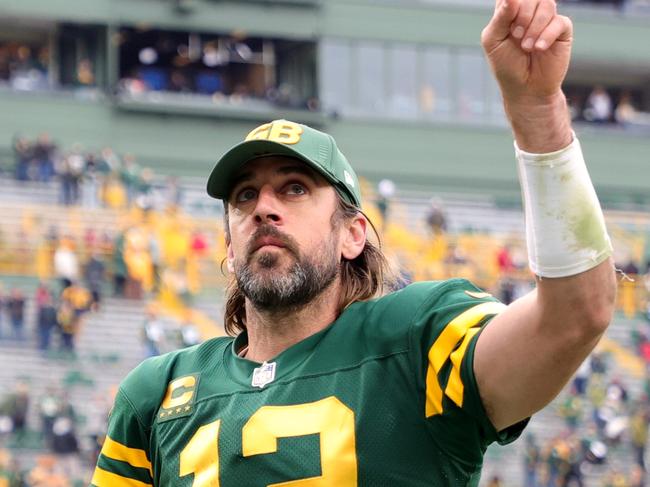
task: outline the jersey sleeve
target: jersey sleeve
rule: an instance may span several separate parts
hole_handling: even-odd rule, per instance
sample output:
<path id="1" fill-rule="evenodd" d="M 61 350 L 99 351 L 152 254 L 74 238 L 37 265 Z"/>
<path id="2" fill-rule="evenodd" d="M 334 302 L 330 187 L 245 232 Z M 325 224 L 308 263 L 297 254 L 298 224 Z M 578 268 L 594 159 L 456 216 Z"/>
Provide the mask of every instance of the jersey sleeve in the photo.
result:
<path id="1" fill-rule="evenodd" d="M 497 432 L 488 417 L 481 399 L 473 369 L 474 352 L 478 337 L 489 321 L 507 307 L 496 299 L 463 279 L 453 279 L 439 284 L 430 290 L 428 297 L 424 300 L 415 314 L 411 326 L 411 348 L 419 384 L 423 391 L 423 414 L 427 425 L 434 439 L 444 451 L 462 461 L 479 462 L 488 445 L 493 442 L 505 444 L 515 440 L 521 433 L 528 421 L 524 421 L 505 430 Z"/>
<path id="2" fill-rule="evenodd" d="M 153 485 L 152 465 L 149 454 L 148 434 L 132 403 L 124 390 L 120 388 L 110 414 L 108 430 L 94 473 L 91 483 L 91 487 L 145 487 Z"/>

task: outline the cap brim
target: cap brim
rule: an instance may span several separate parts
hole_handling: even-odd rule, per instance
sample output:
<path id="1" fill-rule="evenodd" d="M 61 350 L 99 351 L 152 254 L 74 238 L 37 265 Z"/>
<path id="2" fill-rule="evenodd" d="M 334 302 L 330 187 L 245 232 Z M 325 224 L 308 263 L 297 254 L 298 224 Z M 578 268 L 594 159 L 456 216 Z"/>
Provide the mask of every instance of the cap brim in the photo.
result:
<path id="1" fill-rule="evenodd" d="M 244 164 L 254 159 L 267 156 L 283 156 L 299 159 L 320 174 L 332 184 L 337 184 L 337 180 L 321 166 L 288 145 L 267 140 L 253 140 L 240 143 L 226 152 L 216 164 L 209 177 L 207 184 L 207 193 L 212 197 L 223 200 L 228 199 L 236 173 Z"/>

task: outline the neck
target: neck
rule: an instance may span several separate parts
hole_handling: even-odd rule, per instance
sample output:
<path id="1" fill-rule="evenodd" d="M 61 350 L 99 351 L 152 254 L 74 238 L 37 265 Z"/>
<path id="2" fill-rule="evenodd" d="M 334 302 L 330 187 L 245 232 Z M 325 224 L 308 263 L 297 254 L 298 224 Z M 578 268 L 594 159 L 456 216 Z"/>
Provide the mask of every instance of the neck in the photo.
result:
<path id="1" fill-rule="evenodd" d="M 250 301 L 246 300 L 246 309 L 248 340 L 248 349 L 246 353 L 246 358 L 253 361 L 260 362 L 268 361 L 293 345 L 322 330 L 336 320 L 338 303 L 340 298 L 340 282 L 338 277 L 332 284 L 313 300 L 299 308 L 288 310 L 276 310 L 270 311 L 257 309 Z"/>

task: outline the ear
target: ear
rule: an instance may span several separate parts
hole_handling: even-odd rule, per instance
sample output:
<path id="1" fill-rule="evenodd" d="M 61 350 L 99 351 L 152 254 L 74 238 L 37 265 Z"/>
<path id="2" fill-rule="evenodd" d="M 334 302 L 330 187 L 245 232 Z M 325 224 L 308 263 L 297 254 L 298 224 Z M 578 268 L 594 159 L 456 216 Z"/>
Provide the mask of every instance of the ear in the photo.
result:
<path id="1" fill-rule="evenodd" d="M 230 273 L 234 273 L 234 255 L 231 242 L 230 241 L 227 245 L 227 268 Z"/>
<path id="2" fill-rule="evenodd" d="M 353 260 L 361 254 L 364 248 L 366 241 L 366 237 L 367 221 L 363 215 L 358 214 L 343 226 L 343 231 L 341 253 L 342 257 L 347 260 Z"/>

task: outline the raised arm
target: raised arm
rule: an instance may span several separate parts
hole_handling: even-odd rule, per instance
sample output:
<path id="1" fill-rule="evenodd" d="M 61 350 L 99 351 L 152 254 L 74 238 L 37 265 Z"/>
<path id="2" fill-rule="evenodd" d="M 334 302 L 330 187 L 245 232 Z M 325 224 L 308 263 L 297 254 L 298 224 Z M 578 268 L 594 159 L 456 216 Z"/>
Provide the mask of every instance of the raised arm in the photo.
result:
<path id="1" fill-rule="evenodd" d="M 494 15 L 482 34 L 482 44 L 501 90 L 506 111 L 514 133 L 526 218 L 526 231 L 530 265 L 536 276 L 536 290 L 512 304 L 489 324 L 479 337 L 476 348 L 474 366 L 480 392 L 490 418 L 496 429 L 502 429 L 529 416 L 543 407 L 557 395 L 583 360 L 594 347 L 610 322 L 613 311 L 616 286 L 614 269 L 610 259 L 611 249 L 600 207 L 587 172 L 579 145 L 573 136 L 565 98 L 561 88 L 569 63 L 573 32 L 571 19 L 557 14 L 555 0 L 497 0 Z"/>

